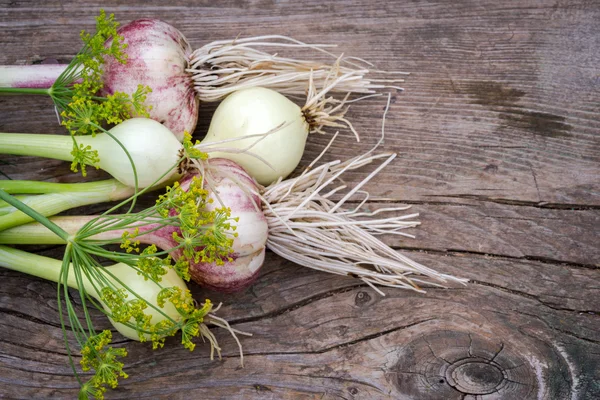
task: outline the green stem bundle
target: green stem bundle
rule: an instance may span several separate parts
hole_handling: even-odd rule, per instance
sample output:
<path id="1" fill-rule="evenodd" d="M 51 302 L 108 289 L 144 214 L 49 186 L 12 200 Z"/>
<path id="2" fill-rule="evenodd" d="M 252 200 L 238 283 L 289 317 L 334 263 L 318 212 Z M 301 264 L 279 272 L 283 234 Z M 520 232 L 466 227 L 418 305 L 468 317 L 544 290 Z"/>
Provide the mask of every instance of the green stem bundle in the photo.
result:
<path id="1" fill-rule="evenodd" d="M 10 193 L 44 193 L 36 195 L 23 196 L 19 198 L 21 202 L 27 205 L 43 216 L 51 216 L 72 208 L 106 202 L 125 199 L 133 195 L 135 191 L 132 187 L 124 185 L 113 179 L 102 181 L 72 184 L 66 184 L 39 182 L 39 188 L 36 188 L 34 181 L 0 181 L 0 190 L 5 190 Z M 21 211 L 11 204 L 0 205 L 0 231 L 35 220 L 31 216 Z"/>

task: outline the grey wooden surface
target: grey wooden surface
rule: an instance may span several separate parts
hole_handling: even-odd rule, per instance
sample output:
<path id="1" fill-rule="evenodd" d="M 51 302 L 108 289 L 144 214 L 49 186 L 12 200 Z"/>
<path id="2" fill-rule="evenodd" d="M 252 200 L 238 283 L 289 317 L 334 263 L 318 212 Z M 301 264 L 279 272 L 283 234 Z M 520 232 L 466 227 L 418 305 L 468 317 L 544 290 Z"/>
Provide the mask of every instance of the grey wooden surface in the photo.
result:
<path id="1" fill-rule="evenodd" d="M 240 369 L 236 346 L 226 332 L 216 332 L 225 354 L 221 361 L 209 361 L 206 346 L 199 345 L 192 354 L 170 339 L 161 351 L 118 338 L 130 351 L 125 368 L 130 375 L 108 398 L 307 399 L 600 399 L 600 274 L 598 237 L 600 233 L 600 4 L 594 1 L 465 1 L 447 2 L 295 1 L 221 1 L 38 2 L 17 0 L 0 2 L 1 64 L 23 64 L 52 59 L 68 61 L 79 48 L 78 31 L 91 28 L 100 5 L 123 22 L 142 17 L 161 18 L 180 29 L 195 48 L 213 40 L 261 34 L 285 34 L 309 42 L 338 43 L 340 52 L 370 60 L 382 69 L 410 71 L 403 93 L 396 93 L 388 116 L 385 148 L 400 155 L 368 188 L 379 203 L 412 204 L 423 225 L 411 231 L 417 239 L 386 238 L 387 242 L 407 255 L 434 268 L 473 280 L 465 287 L 429 288 L 426 295 L 384 288 L 385 298 L 357 281 L 304 269 L 269 253 L 262 274 L 251 288 L 231 296 L 194 289 L 195 296 L 224 302 L 221 314 L 236 328 L 255 334 L 243 340 L 246 367 Z M 68 365 L 57 317 L 54 284 L 0 269 L 0 398 L 74 398 L 78 386 Z M 61 132 L 47 98 L 0 97 L 0 132 Z M 384 103 L 376 99 L 355 104 L 348 115 L 365 140 L 356 145 L 350 135 L 340 138 L 326 159 L 344 158 L 369 148 L 377 140 Z M 2 156 L 2 171 L 14 179 L 78 181 L 66 163 L 25 157 Z M 328 137 L 311 137 L 304 160 L 309 161 L 321 150 Z M 214 105 L 204 105 L 195 137 L 201 138 L 207 128 Z M 60 247 L 29 248 L 47 255 L 60 256 Z M 352 184 L 366 175 L 361 170 L 347 177 Z M 103 317 L 94 313 L 98 327 L 110 327 Z M 104 206 L 94 206 L 77 212 L 95 213 Z M 95 171 L 88 179 L 106 177 Z"/>

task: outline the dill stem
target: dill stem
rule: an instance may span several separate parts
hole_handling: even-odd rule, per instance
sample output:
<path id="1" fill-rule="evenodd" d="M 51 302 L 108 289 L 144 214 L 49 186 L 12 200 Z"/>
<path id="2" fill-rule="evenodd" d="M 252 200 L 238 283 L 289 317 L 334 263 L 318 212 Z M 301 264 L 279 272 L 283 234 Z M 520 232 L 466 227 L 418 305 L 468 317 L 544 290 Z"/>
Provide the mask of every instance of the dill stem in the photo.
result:
<path id="1" fill-rule="evenodd" d="M 0 243 L 7 244 L 65 244 L 65 240 L 48 231 L 43 225 L 36 223 L 29 223 L 0 231 Z M 158 223 L 145 223 L 140 220 L 139 233 L 136 239 L 145 244 L 155 244 L 161 248 L 171 248 L 172 246 L 169 240 L 169 236 L 158 232 L 153 232 L 162 225 Z M 97 217 L 94 216 L 58 216 L 50 220 L 71 236 L 75 235 L 79 230 L 89 222 Z M 120 229 L 111 229 L 101 230 L 88 239 L 102 241 L 119 240 L 125 231 L 132 232 L 135 225 Z"/>
<path id="2" fill-rule="evenodd" d="M 0 87 L 0 93 L 13 94 L 20 94 L 43 95 L 48 95 L 50 94 L 49 89 L 39 88 L 10 88 Z"/>

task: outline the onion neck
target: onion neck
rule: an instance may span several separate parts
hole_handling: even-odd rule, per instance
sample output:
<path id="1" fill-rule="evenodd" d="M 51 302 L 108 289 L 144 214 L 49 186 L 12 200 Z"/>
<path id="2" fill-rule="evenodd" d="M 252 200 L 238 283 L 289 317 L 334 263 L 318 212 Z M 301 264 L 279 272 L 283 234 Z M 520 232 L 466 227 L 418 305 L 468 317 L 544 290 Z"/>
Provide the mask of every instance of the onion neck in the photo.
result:
<path id="1" fill-rule="evenodd" d="M 0 245 L 0 266 L 44 279 L 55 282 L 59 282 L 62 266 L 62 261 L 51 258 L 33 254 L 6 246 Z M 68 286 L 74 288 L 78 287 L 75 277 L 71 272 L 68 277 Z M 83 277 L 84 280 L 87 284 L 87 279 Z"/>
<path id="2" fill-rule="evenodd" d="M 70 185 L 71 186 L 77 186 L 77 191 L 61 192 L 60 186 L 65 184 L 55 184 L 47 183 L 43 189 L 56 191 L 52 193 L 22 197 L 20 200 L 43 216 L 50 216 L 72 208 L 111 201 L 126 199 L 134 194 L 134 188 L 124 185 L 113 179 L 108 180 Z M 6 229 L 31 222 L 34 219 L 23 212 L 11 209 L 8 213 L 0 216 L 0 230 Z M 0 185 L 0 190 L 3 186 L 7 186 L 14 191 L 22 193 L 15 184 L 11 185 L 10 181 L 2 182 Z M 55 239 L 60 239 L 48 230 L 44 228 L 50 235 L 54 235 Z M 31 240 L 31 238 L 21 237 L 22 240 Z M 25 181 L 25 187 L 27 188 L 29 182 Z M 63 243 L 62 239 L 57 243 Z M 21 183 L 18 180 L 14 183 Z M 67 187 L 66 189 L 74 189 Z M 16 186 L 12 188 L 9 186 Z"/>
<path id="3" fill-rule="evenodd" d="M 68 64 L 38 64 L 36 65 L 4 66 L 0 66 L 0 93 L 10 93 L 35 94 L 48 94 L 48 90 L 60 75 L 67 68 Z"/>
<path id="4" fill-rule="evenodd" d="M 0 153 L 5 154 L 43 157 L 67 161 L 72 161 L 71 151 L 73 150 L 73 142 L 71 137 L 66 135 L 57 135 L 13 133 L 0 133 Z"/>
<path id="5" fill-rule="evenodd" d="M 39 223 L 29 223 L 0 231 L 0 243 L 5 244 L 65 244 L 65 241 Z M 147 224 L 139 226 L 139 235 L 135 238 L 144 244 L 153 244 L 165 251 L 170 249 L 177 245 L 172 239 L 172 233 L 175 228 L 167 226 L 157 229 L 159 224 Z M 51 218 L 50 220 L 70 235 L 75 235 L 84 225 L 98 216 L 63 216 Z M 93 240 L 116 240 L 120 239 L 125 231 L 130 231 L 133 229 L 116 229 L 102 232 L 92 237 Z"/>

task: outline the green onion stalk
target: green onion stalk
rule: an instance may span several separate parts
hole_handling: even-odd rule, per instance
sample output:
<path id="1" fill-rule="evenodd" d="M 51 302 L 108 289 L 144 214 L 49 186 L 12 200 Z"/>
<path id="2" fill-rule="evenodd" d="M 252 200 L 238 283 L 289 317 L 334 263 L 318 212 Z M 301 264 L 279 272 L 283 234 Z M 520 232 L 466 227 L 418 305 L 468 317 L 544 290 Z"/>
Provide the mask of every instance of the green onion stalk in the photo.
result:
<path id="1" fill-rule="evenodd" d="M 135 191 L 132 187 L 123 184 L 114 179 L 93 182 L 75 183 L 61 183 L 13 180 L 0 180 L 0 189 L 10 194 L 17 194 L 15 198 L 32 208 L 45 217 L 54 215 L 73 208 L 89 205 L 126 199 L 134 195 Z M 29 222 L 34 221 L 32 217 L 6 202 L 0 200 L 0 231 Z"/>
<path id="2" fill-rule="evenodd" d="M 0 189 L 12 194 L 16 194 L 18 199 L 46 217 L 77 207 L 105 202 L 121 200 L 130 197 L 135 200 L 138 196 L 147 191 L 162 188 L 180 178 L 190 162 L 185 160 L 208 158 L 207 154 L 197 149 L 198 144 L 192 143 L 191 136 L 186 134 L 183 143 L 179 143 L 167 128 L 153 120 L 145 118 L 132 118 L 121 123 L 109 131 L 100 127 L 101 132 L 93 138 L 83 138 L 94 140 L 98 150 L 103 150 L 106 155 L 100 165 L 119 179 L 112 179 L 74 184 L 15 180 L 0 180 Z M 66 160 L 73 159 L 63 145 L 70 139 L 66 136 L 52 135 L 0 134 L 0 153 L 4 151 L 41 156 L 62 154 Z M 31 217 L 11 205 L 0 201 L 0 231 L 12 227 L 33 221 Z M 146 145 L 155 146 L 154 134 L 163 139 L 160 153 L 148 151 Z M 142 135 L 146 140 L 132 134 L 132 131 Z M 31 141 L 32 136 L 38 140 Z M 115 157 L 117 152 L 121 157 Z M 144 189 L 141 193 L 138 188 Z"/>
<path id="3" fill-rule="evenodd" d="M 228 329 L 235 335 L 227 322 L 214 314 L 213 304 L 208 300 L 198 307 L 183 281 L 189 280 L 189 259 L 197 257 L 218 263 L 228 259 L 235 234 L 229 209 L 212 207 L 208 212 L 208 191 L 203 188 L 204 179 L 195 179 L 186 192 L 175 185 L 162 195 L 155 205 L 137 213 L 130 212 L 137 197 L 150 189 L 141 190 L 85 224 L 75 232 L 69 233 L 24 202 L 0 188 L 0 199 L 5 208 L 11 207 L 43 225 L 66 245 L 62 261 L 36 255 L 5 246 L 0 246 L 0 266 L 57 282 L 57 295 L 60 319 L 71 365 L 81 387 L 80 398 L 102 398 L 106 388 L 116 388 L 119 378 L 127 378 L 121 359 L 127 354 L 126 349 L 111 347 L 111 332 L 107 330 L 99 332 L 93 326 L 88 307 L 93 307 L 104 313 L 120 333 L 131 339 L 151 342 L 154 349 L 164 346 L 165 338 L 180 332 L 183 347 L 194 350 L 193 338 L 200 336 L 211 343 L 211 357 L 221 351 L 206 324 L 211 324 Z M 165 227 L 171 229 L 179 240 L 174 248 L 158 251 L 155 245 L 141 248 L 141 236 Z M 81 352 L 81 369 L 85 371 L 94 370 L 93 376 L 85 382 L 74 364 L 66 333 L 69 327 L 72 331 Z M 77 288 L 80 295 L 85 317 L 82 323 L 67 292 L 69 287 Z M 27 185 L 34 192 L 33 183 L 12 184 L 6 181 L 4 189 L 27 191 Z M 57 185 L 43 183 L 38 191 L 48 191 L 47 195 L 56 195 Z M 178 250 L 194 248 L 196 252 L 183 251 L 181 256 L 174 262 L 169 254 Z M 120 215 L 111 214 L 129 203 L 130 211 Z M 119 244 L 122 251 L 107 250 L 105 246 Z M 104 268 L 99 260 L 108 260 L 116 264 Z M 106 233 L 116 230 L 123 233 L 119 238 Z"/>

